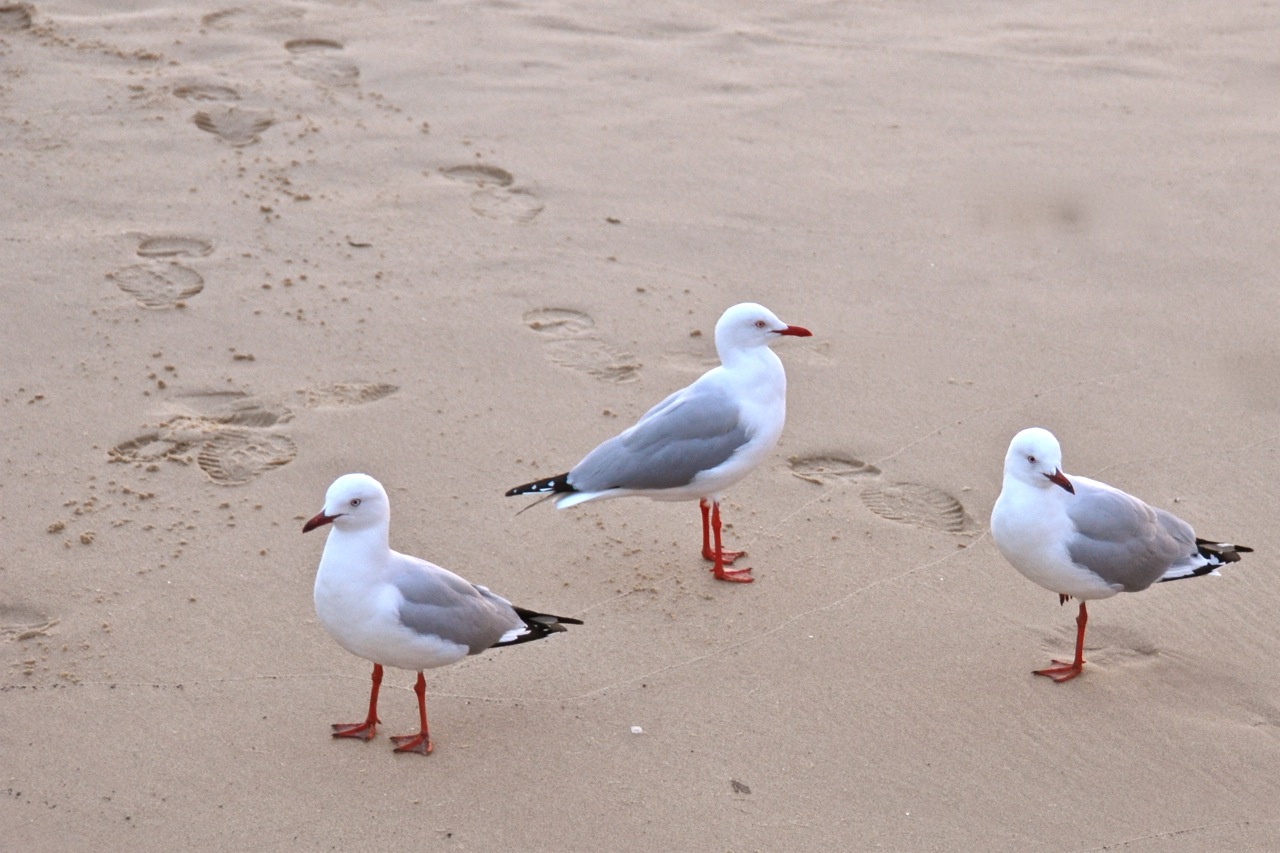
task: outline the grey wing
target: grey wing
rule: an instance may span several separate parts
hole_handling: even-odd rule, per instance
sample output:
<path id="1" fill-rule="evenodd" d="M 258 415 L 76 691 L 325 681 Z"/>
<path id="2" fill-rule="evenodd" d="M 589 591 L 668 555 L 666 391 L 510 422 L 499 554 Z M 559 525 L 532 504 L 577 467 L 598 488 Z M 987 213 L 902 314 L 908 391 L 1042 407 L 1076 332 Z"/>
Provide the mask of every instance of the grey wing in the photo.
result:
<path id="1" fill-rule="evenodd" d="M 396 576 L 392 581 L 404 597 L 398 613 L 402 624 L 419 633 L 438 636 L 451 642 L 466 646 L 469 654 L 476 654 L 491 647 L 512 627 L 520 621 L 506 601 L 452 573 L 432 564 L 424 571 L 406 571 Z"/>
<path id="2" fill-rule="evenodd" d="M 577 491 L 592 492 L 613 489 L 659 489 L 680 487 L 689 484 L 698 473 L 715 468 L 726 461 L 749 440 L 737 402 L 724 390 L 694 385 L 676 392 L 654 407 L 631 428 L 595 448 L 570 472 L 569 481 Z"/>
<path id="3" fill-rule="evenodd" d="M 1194 535 L 1187 524 L 1169 513 L 1154 509 L 1131 495 L 1099 485 L 1080 477 L 1073 477 L 1077 496 L 1068 502 L 1068 514 L 1078 531 L 1067 543 L 1070 558 L 1097 574 L 1109 583 L 1119 584 L 1127 591 L 1139 591 L 1159 580 L 1169 568 L 1195 552 Z"/>

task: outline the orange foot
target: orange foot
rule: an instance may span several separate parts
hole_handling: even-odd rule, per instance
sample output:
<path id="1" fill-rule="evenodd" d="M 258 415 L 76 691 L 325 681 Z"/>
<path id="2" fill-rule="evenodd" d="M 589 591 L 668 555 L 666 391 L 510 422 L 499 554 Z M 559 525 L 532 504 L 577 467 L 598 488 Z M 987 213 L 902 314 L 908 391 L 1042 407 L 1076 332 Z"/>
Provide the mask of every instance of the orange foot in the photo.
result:
<path id="1" fill-rule="evenodd" d="M 359 738 L 367 741 L 375 737 L 377 720 L 371 719 L 360 723 L 338 723 L 332 724 L 333 731 L 333 737 Z"/>
<path id="2" fill-rule="evenodd" d="M 735 570 L 726 570 L 721 567 L 711 569 L 716 580 L 740 583 L 750 583 L 755 580 L 750 574 L 752 568 L 747 568 Z"/>
<path id="3" fill-rule="evenodd" d="M 721 558 L 722 565 L 730 565 L 737 559 L 745 555 L 746 551 L 722 551 Z M 703 558 L 710 562 L 716 562 L 716 557 L 715 552 L 709 549 L 704 549 L 702 553 Z"/>
<path id="4" fill-rule="evenodd" d="M 395 752 L 412 752 L 428 756 L 433 750 L 433 745 L 426 733 L 420 733 L 416 735 L 395 736 L 391 737 L 392 742 L 396 744 Z"/>
<path id="5" fill-rule="evenodd" d="M 1068 663 L 1054 659 L 1052 667 L 1034 671 L 1034 674 L 1051 678 L 1054 682 L 1061 683 L 1072 679 L 1081 674 L 1084 661 Z"/>

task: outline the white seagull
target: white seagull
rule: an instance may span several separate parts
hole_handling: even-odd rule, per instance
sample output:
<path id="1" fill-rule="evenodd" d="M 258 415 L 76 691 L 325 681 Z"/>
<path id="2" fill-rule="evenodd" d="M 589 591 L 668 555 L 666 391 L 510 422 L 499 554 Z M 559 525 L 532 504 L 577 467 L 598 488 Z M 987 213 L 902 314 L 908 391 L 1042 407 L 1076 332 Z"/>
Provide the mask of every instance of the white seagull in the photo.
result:
<path id="1" fill-rule="evenodd" d="M 781 322 L 771 311 L 755 303 L 741 303 L 726 310 L 715 326 L 715 344 L 721 363 L 688 386 L 672 394 L 644 414 L 634 426 L 599 445 L 568 472 L 512 488 L 506 496 L 534 493 L 563 494 L 556 506 L 563 509 L 591 500 L 629 496 L 644 496 L 664 501 L 699 500 L 703 526 L 702 556 L 713 563 L 714 577 L 723 581 L 751 582 L 750 569 L 724 570 L 745 552 L 726 551 L 722 548 L 719 503 L 721 493 L 762 463 L 776 444 L 784 427 L 786 403 L 786 376 L 781 361 L 768 347 L 781 336 L 811 336 L 810 330 Z"/>
<path id="2" fill-rule="evenodd" d="M 313 587 L 316 613 L 329 635 L 348 651 L 373 662 L 372 685 L 367 716 L 363 723 L 333 724 L 333 737 L 374 738 L 377 722 L 377 702 L 384 665 L 415 671 L 421 730 L 418 734 L 392 737 L 397 752 L 431 753 L 433 747 L 427 728 L 424 669 L 447 665 L 497 646 L 515 645 L 565 631 L 564 624 L 582 624 L 580 620 L 543 614 L 519 608 L 488 590 L 432 563 L 394 551 L 389 546 L 390 505 L 382 484 L 366 474 L 354 473 L 337 478 L 327 491 L 323 510 L 304 525 L 303 533 L 332 523 Z"/>
<path id="3" fill-rule="evenodd" d="M 1083 644 L 1087 618 L 1086 601 L 1146 589 L 1154 583 L 1217 574 L 1217 567 L 1236 561 L 1252 548 L 1196 538 L 1192 528 L 1184 521 L 1112 486 L 1081 476 L 1066 477 L 1061 470 L 1061 447 L 1053 434 L 1043 428 L 1027 428 L 1013 438 L 1005 459 L 1002 491 L 993 508 L 990 527 L 996 545 L 1005 558 L 1027 578 L 1058 594 L 1062 604 L 1072 597 L 1080 600 L 1075 658 L 1071 663 L 1054 660 L 1053 666 L 1034 672 L 1062 683 L 1080 674 L 1083 664 Z"/>

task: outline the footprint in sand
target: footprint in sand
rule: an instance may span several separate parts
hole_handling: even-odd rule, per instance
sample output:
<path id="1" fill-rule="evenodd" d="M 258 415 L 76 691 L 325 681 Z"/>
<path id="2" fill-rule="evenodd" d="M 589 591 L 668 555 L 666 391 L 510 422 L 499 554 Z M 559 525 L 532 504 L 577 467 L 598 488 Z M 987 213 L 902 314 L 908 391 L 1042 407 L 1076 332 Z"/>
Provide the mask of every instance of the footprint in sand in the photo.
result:
<path id="1" fill-rule="evenodd" d="M 345 46 L 340 42 L 330 39 L 316 38 L 301 38 L 285 41 L 284 47 L 292 53 L 299 54 L 311 52 L 334 50 L 342 50 Z"/>
<path id="2" fill-rule="evenodd" d="M 197 112 L 192 119 L 198 128 L 216 136 L 234 147 L 242 147 L 258 142 L 262 133 L 275 122 L 272 113 L 233 107 Z"/>
<path id="3" fill-rule="evenodd" d="M 270 468 L 285 464 L 297 454 L 290 437 L 264 430 L 292 420 L 293 412 L 282 404 L 237 391 L 208 390 L 182 393 L 175 396 L 183 411 L 169 417 L 156 427 L 115 446 L 108 451 L 109 461 L 139 465 L 153 465 L 163 460 L 189 464 L 194 460 L 215 481 L 225 484 L 242 483 Z"/>
<path id="4" fill-rule="evenodd" d="M 142 264 L 131 265 L 107 274 L 107 278 L 113 281 L 121 290 L 130 295 L 143 307 L 155 309 L 166 309 L 185 305 L 185 300 L 201 292 L 204 286 L 203 277 L 193 269 L 173 261 L 166 265 L 158 266 Z"/>
<path id="5" fill-rule="evenodd" d="M 862 490 L 861 497 L 866 507 L 874 513 L 888 520 L 951 533 L 968 533 L 974 531 L 975 526 L 959 500 L 947 492 L 927 485 L 901 482 L 868 485 Z"/>
<path id="6" fill-rule="evenodd" d="M 178 394 L 175 399 L 183 401 L 196 412 L 198 419 L 226 426 L 263 428 L 285 423 L 293 419 L 294 413 L 281 403 L 257 397 L 242 391 L 198 390 Z"/>
<path id="7" fill-rule="evenodd" d="M 399 386 L 383 383 L 337 383 L 328 385 L 316 386 L 299 390 L 295 393 L 301 398 L 302 405 L 307 408 L 338 407 L 349 407 L 367 404 L 390 396 L 399 391 Z"/>
<path id="8" fill-rule="evenodd" d="M 509 172 L 498 167 L 481 164 L 464 164 L 456 166 L 444 168 L 440 170 L 444 176 L 453 180 L 471 184 L 481 188 L 495 187 L 504 188 L 511 186 L 514 181 L 514 176 Z"/>
<path id="9" fill-rule="evenodd" d="M 641 365 L 634 355 L 610 347 L 593 334 L 594 320 L 587 314 L 570 309 L 558 308 L 542 308 L 527 312 L 523 319 L 526 326 L 543 337 L 547 357 L 555 363 L 565 367 L 583 372 L 602 380 L 621 383 L 638 380 Z"/>
<path id="10" fill-rule="evenodd" d="M 356 84 L 359 76 L 359 67 L 350 60 L 334 54 L 344 49 L 344 44 L 335 40 L 320 38 L 299 38 L 284 42 L 284 48 L 295 57 L 289 63 L 290 68 L 299 76 L 312 81 L 331 86 L 347 86 Z"/>
<path id="11" fill-rule="evenodd" d="M 209 27 L 221 29 L 227 26 L 230 20 L 239 14 L 242 10 L 233 7 L 205 14 L 201 19 L 201 25 L 204 27 Z"/>
<path id="12" fill-rule="evenodd" d="M 141 235 L 136 252 L 139 256 L 148 258 L 201 257 L 209 255 L 214 250 L 214 243 L 210 240 L 197 237 L 181 235 Z"/>
<path id="13" fill-rule="evenodd" d="M 158 429 L 146 432 L 120 443 L 109 449 L 107 453 L 110 462 L 139 465 L 153 464 L 160 461 L 172 461 L 184 463 L 191 461 L 189 455 L 196 442 L 176 438 L 173 433 L 165 424 Z"/>
<path id="14" fill-rule="evenodd" d="M 517 223 L 528 223 L 538 216 L 546 205 L 530 190 L 513 186 L 514 176 L 506 170 L 499 167 L 483 164 L 464 164 L 440 169 L 441 174 L 450 179 L 476 187 L 471 197 L 471 207 L 476 214 L 487 218 Z"/>
<path id="15" fill-rule="evenodd" d="M 249 482 L 266 471 L 290 463 L 297 455 L 296 445 L 287 435 L 259 430 L 232 427 L 219 430 L 203 442 L 197 454 L 197 464 L 213 482 L 223 485 L 240 485 Z"/>
<path id="16" fill-rule="evenodd" d="M 51 632 L 59 623 L 60 619 L 37 619 L 33 621 L 14 624 L 0 623 L 0 636 L 8 637 L 15 641 L 20 641 L 52 636 Z"/>
<path id="17" fill-rule="evenodd" d="M 10 600 L 0 602 L 0 637 L 6 637 L 15 641 L 20 641 L 50 636 L 51 630 L 59 624 L 59 619 L 49 617 L 46 612 L 13 600 L 11 595 L 6 597 Z"/>
<path id="18" fill-rule="evenodd" d="M 888 520 L 951 533 L 970 533 L 976 528 L 960 501 L 945 491 L 922 484 L 902 482 L 873 482 L 864 486 L 860 494 L 863 503 L 870 511 Z M 838 452 L 792 457 L 789 461 L 792 475 L 821 486 L 838 485 L 869 478 L 878 478 L 883 472 L 875 465 Z"/>
<path id="19" fill-rule="evenodd" d="M 28 29 L 32 26 L 32 14 L 35 8 L 29 4 L 21 3 L 9 5 L 0 6 L 0 32 L 13 32 Z"/>
<path id="20" fill-rule="evenodd" d="M 184 416 L 172 418 L 153 430 L 116 445 L 107 452 L 111 462 L 148 466 L 163 461 L 190 464 L 194 460 L 210 479 L 222 485 L 238 485 L 246 483 L 263 473 L 292 461 L 298 452 L 290 436 L 257 428 L 256 424 L 271 418 L 253 417 L 244 418 L 232 413 L 221 420 Z M 244 419 L 256 426 L 227 426 Z"/>
<path id="21" fill-rule="evenodd" d="M 245 3 L 237 6 L 232 6 L 202 15 L 200 22 L 202 27 L 220 30 L 228 30 L 238 28 L 251 29 L 256 32 L 296 29 L 302 25 L 309 12 L 302 4 L 273 4 L 261 3 L 255 4 Z"/>
<path id="22" fill-rule="evenodd" d="M 253 427 L 273 426 L 292 419 L 293 413 L 282 405 L 246 395 L 222 400 L 213 404 L 214 415 L 222 426 L 201 445 L 196 457 L 197 463 L 210 479 L 222 485 L 236 485 L 246 483 L 270 469 L 289 463 L 298 455 L 296 445 L 288 435 Z M 336 383 L 302 389 L 296 392 L 305 408 L 350 407 L 367 404 L 395 394 L 400 388 L 386 383 Z"/>
<path id="23" fill-rule="evenodd" d="M 274 468 L 287 464 L 297 456 L 297 447 L 291 437 L 275 429 L 294 419 L 294 411 L 282 402 L 244 392 L 213 389 L 176 392 L 169 402 L 180 410 L 167 416 L 162 422 L 111 448 L 107 453 L 109 461 L 151 468 L 164 461 L 197 465 L 212 481 L 222 485 L 241 485 Z M 295 392 L 304 408 L 349 407 L 367 404 L 395 394 L 399 386 L 383 383 L 337 383 L 301 389 Z"/>
<path id="24" fill-rule="evenodd" d="M 871 476 L 878 476 L 881 472 L 878 467 L 849 456 L 836 453 L 789 458 L 789 466 L 794 476 L 819 485 L 840 483 L 844 481 Z"/>
<path id="25" fill-rule="evenodd" d="M 192 452 L 220 429 L 232 427 L 255 429 L 274 425 L 292 417 L 290 412 L 286 418 L 267 409 L 247 407 L 242 410 L 215 417 L 177 415 L 166 420 L 154 428 L 110 448 L 107 453 L 111 462 L 139 465 L 153 464 L 162 461 L 170 461 L 188 464 L 193 460 Z"/>
<path id="26" fill-rule="evenodd" d="M 207 101 L 220 102 L 239 101 L 241 96 L 236 89 L 218 84 L 193 83 L 176 86 L 171 93 L 176 97 L 191 101 Z"/>
<path id="27" fill-rule="evenodd" d="M 477 214 L 486 218 L 517 223 L 528 223 L 539 215 L 545 207 L 544 203 L 529 191 L 521 188 L 499 189 L 488 188 L 475 191 L 471 197 L 471 209 Z"/>

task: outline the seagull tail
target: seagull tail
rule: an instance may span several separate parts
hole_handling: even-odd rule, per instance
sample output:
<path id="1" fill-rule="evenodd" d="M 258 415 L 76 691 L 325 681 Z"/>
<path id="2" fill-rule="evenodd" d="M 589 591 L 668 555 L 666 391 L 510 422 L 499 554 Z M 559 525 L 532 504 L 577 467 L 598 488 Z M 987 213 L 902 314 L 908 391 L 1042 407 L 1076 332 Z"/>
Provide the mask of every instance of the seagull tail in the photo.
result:
<path id="1" fill-rule="evenodd" d="M 544 638 L 567 630 L 565 625 L 582 625 L 582 620 L 537 612 L 512 605 L 513 609 L 525 625 L 508 631 L 494 646 L 494 647 L 518 644 Z"/>
<path id="2" fill-rule="evenodd" d="M 1159 581 L 1162 582 L 1209 575 L 1219 575 L 1217 569 L 1227 564 L 1240 561 L 1242 553 L 1251 553 L 1253 549 L 1245 546 L 1202 539 L 1196 539 L 1199 559 L 1191 562 L 1184 562 L 1171 568 Z"/>
<path id="3" fill-rule="evenodd" d="M 514 487 L 505 492 L 505 496 L 515 496 L 534 493 L 547 493 L 551 494 L 573 492 L 578 490 L 568 482 L 568 472 Z"/>

